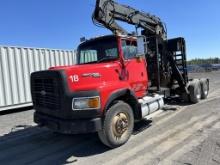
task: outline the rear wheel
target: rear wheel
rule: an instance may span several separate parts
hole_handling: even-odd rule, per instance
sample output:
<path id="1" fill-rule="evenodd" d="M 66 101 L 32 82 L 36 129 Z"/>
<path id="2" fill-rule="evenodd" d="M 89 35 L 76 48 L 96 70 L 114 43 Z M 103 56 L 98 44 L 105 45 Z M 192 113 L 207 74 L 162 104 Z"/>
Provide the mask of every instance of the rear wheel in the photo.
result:
<path id="1" fill-rule="evenodd" d="M 206 99 L 208 95 L 209 89 L 209 83 L 207 79 L 202 79 L 200 80 L 201 90 L 201 99 Z"/>
<path id="2" fill-rule="evenodd" d="M 134 125 L 134 118 L 133 113 L 131 107 L 127 104 L 121 101 L 119 101 L 119 102 L 115 104 L 107 111 L 104 121 L 102 130 L 98 132 L 99 137 L 102 142 L 103 143 L 109 147 L 111 148 L 115 148 L 120 146 L 126 143 L 130 137 L 132 133 Z"/>
<path id="3" fill-rule="evenodd" d="M 193 103 L 198 103 L 200 101 L 201 97 L 201 88 L 200 81 L 198 80 L 194 80 L 194 81 L 190 83 L 189 87 L 190 97 L 190 101 Z"/>

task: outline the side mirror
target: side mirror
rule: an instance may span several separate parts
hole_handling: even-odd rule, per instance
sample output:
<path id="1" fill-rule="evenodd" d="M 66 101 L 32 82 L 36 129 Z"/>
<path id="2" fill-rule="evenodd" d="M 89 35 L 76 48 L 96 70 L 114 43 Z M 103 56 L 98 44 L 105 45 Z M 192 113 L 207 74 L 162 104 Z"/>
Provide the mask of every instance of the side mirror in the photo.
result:
<path id="1" fill-rule="evenodd" d="M 147 53 L 146 49 L 147 51 L 146 46 L 145 37 L 143 36 L 138 36 L 137 39 L 137 55 L 135 56 L 139 57 L 144 55 Z"/>

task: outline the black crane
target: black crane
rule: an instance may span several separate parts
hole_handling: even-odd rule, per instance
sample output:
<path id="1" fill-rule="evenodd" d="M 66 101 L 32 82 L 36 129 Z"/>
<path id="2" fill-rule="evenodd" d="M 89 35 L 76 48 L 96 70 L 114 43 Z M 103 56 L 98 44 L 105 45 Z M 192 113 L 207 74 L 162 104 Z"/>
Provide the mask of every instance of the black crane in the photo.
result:
<path id="1" fill-rule="evenodd" d="M 166 27 L 159 17 L 140 11 L 128 6 L 119 4 L 111 0 L 97 0 L 95 10 L 93 14 L 93 19 L 94 23 L 101 25 L 110 30 L 115 34 L 120 34 L 129 35 L 129 33 L 119 25 L 116 21 L 122 21 L 135 26 L 137 28 L 142 28 L 142 35 L 145 36 L 148 50 L 145 56 L 148 64 L 148 74 L 151 81 L 151 88 L 149 89 L 165 92 L 163 89 L 170 89 L 174 87 L 177 83 L 179 84 L 178 88 L 180 93 L 184 92 L 188 93 L 187 86 L 188 81 L 188 77 L 186 65 L 186 57 L 185 42 L 184 38 L 179 38 L 168 40 Z"/>

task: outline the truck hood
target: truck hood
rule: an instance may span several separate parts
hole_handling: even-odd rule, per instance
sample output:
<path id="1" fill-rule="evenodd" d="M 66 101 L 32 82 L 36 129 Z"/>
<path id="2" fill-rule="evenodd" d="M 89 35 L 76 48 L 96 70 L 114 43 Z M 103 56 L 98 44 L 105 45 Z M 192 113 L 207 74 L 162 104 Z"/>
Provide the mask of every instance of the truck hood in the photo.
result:
<path id="1" fill-rule="evenodd" d="M 66 77 L 68 85 L 70 91 L 75 91 L 92 90 L 102 88 L 103 85 L 107 85 L 105 84 L 108 83 L 119 81 L 119 77 L 117 73 L 120 68 L 120 62 L 116 61 L 112 62 L 96 64 L 88 64 L 69 66 L 65 66 L 53 67 L 49 69 L 52 70 L 61 70 L 65 72 Z"/>

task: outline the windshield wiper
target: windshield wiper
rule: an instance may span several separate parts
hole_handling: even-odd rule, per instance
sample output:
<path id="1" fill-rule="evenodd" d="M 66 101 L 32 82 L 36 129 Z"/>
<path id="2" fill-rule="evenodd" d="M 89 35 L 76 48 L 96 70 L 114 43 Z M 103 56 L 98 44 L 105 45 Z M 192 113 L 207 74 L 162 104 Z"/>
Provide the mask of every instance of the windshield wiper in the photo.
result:
<path id="1" fill-rule="evenodd" d="M 101 59 L 98 61 L 96 62 L 98 63 L 111 60 L 116 60 L 117 58 L 118 57 L 107 56 L 109 57 L 105 57 Z"/>

